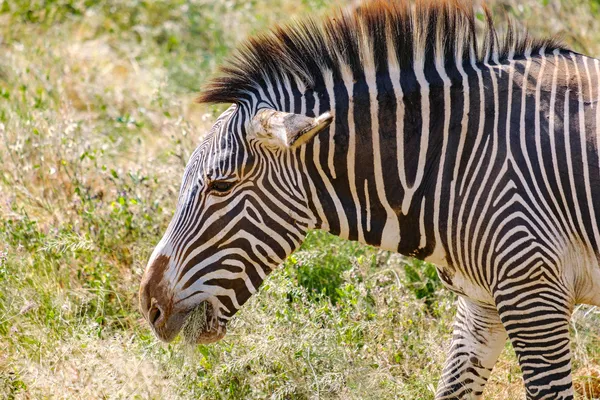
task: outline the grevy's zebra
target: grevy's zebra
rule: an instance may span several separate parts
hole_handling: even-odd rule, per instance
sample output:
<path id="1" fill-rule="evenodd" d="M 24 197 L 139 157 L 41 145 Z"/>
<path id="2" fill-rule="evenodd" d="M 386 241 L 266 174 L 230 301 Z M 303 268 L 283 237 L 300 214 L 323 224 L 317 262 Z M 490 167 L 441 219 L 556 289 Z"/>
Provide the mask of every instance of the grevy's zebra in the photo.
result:
<path id="1" fill-rule="evenodd" d="M 206 306 L 206 327 L 195 339 L 209 343 L 224 337 L 227 322 L 257 289 L 268 274 L 300 245 L 308 229 L 324 229 L 340 236 L 434 262 L 445 285 L 460 295 L 452 345 L 437 394 L 438 399 L 479 396 L 508 335 L 518 355 L 529 398 L 573 398 L 568 327 L 570 314 L 576 302 L 600 305 L 599 230 L 597 210 L 600 214 L 600 106 L 600 61 L 565 50 L 551 40 L 533 41 L 509 29 L 505 41 L 498 40 L 489 15 L 482 46 L 478 45 L 472 6 L 422 0 L 415 4 L 376 1 L 322 23 L 307 21 L 249 40 L 200 97 L 201 102 L 232 103 L 191 157 L 184 176 L 176 215 L 150 259 L 140 290 L 141 309 L 160 338 L 169 342 L 178 334 L 191 311 Z"/>

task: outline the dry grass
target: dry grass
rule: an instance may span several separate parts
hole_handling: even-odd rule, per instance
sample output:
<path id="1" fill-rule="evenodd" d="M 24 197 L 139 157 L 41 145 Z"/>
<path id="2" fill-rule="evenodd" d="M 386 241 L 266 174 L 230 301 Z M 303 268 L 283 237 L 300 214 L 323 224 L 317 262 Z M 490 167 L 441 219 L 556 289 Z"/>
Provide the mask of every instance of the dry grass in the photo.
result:
<path id="1" fill-rule="evenodd" d="M 159 345 L 137 312 L 136 294 L 141 272 L 152 247 L 163 232 L 173 208 L 184 163 L 220 109 L 192 104 L 197 89 L 236 42 L 272 23 L 304 14 L 325 12 L 332 5 L 323 0 L 284 0 L 230 1 L 172 0 L 168 2 L 69 0 L 0 1 L 0 191 L 0 397 L 12 399 L 49 398 L 128 398 L 419 399 L 432 398 L 450 336 L 454 299 L 421 263 L 412 265 L 419 279 L 408 278 L 403 259 L 314 232 L 304 248 L 275 273 L 232 323 L 225 341 L 211 346 Z M 539 34 L 559 33 L 580 51 L 600 56 L 599 3 L 526 1 L 491 1 L 494 10 L 503 10 Z M 572 322 L 577 390 L 583 396 L 596 390 L 600 351 L 600 317 L 596 308 L 579 307 Z M 485 399 L 523 398 L 521 379 L 512 349 L 507 346 L 486 390 Z M 426 299 L 416 299 L 425 289 Z"/>

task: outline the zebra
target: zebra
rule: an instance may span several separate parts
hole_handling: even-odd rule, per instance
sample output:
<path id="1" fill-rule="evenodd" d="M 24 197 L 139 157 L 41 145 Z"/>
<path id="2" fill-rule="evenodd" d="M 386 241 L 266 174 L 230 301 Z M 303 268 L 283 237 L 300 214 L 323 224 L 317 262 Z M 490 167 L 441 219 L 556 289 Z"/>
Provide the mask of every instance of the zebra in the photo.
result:
<path id="1" fill-rule="evenodd" d="M 249 39 L 231 57 L 200 95 L 198 102 L 230 104 L 189 159 L 184 175 L 174 217 L 150 258 L 140 286 L 140 308 L 157 336 L 167 342 L 189 326 L 190 315 L 203 320 L 193 341 L 206 344 L 224 338 L 229 320 L 260 286 L 269 273 L 297 248 L 311 228 L 434 263 L 445 286 L 458 294 L 452 341 L 436 394 L 437 399 L 478 398 L 507 339 L 515 349 L 529 399 L 573 399 L 569 318 L 576 303 L 600 305 L 600 230 L 597 212 L 600 208 L 600 61 L 571 51 L 554 39 L 537 40 L 508 23 L 502 40 L 487 8 L 481 25 L 470 2 L 418 0 L 414 2 L 375 0 L 319 20 L 305 19 Z"/>

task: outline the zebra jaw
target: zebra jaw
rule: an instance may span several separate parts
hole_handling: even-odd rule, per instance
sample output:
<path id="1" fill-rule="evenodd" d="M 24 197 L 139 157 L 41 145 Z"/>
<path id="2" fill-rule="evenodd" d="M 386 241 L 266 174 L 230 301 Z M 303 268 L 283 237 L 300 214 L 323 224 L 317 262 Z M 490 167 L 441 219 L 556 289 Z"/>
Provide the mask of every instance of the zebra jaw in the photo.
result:
<path id="1" fill-rule="evenodd" d="M 266 141 L 267 143 L 276 147 L 295 148 L 300 146 L 308 141 L 317 134 L 329 126 L 333 120 L 333 116 L 330 112 L 326 112 L 315 118 L 293 113 L 282 112 L 271 109 L 262 109 L 257 112 L 251 122 L 251 126 L 250 133 L 257 138 Z"/>

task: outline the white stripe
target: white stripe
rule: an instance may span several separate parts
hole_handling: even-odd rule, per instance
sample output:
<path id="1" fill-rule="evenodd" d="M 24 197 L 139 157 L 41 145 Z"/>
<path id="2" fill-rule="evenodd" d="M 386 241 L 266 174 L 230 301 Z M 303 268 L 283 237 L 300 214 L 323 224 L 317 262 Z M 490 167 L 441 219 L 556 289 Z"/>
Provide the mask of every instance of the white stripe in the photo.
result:
<path id="1" fill-rule="evenodd" d="M 446 234 L 446 238 L 450 252 L 451 262 L 460 264 L 462 260 L 459 257 L 456 261 L 452 256 L 454 249 L 453 238 L 460 233 L 454 230 L 454 212 L 453 207 L 455 207 L 456 185 L 460 166 L 464 150 L 468 127 L 469 120 L 470 100 L 470 88 L 469 79 L 464 69 L 463 60 L 456 56 L 455 63 L 458 71 L 462 79 L 463 95 L 463 113 L 461 121 L 461 129 L 459 142 L 456 154 L 456 159 L 450 186 L 450 194 L 448 216 L 448 225 Z M 471 46 L 470 50 L 472 59 L 474 56 L 473 49 Z M 460 249 L 458 249 L 460 254 Z"/>
<path id="2" fill-rule="evenodd" d="M 406 173 L 404 151 L 404 124 L 405 110 L 403 97 L 404 97 L 402 88 L 400 83 L 401 79 L 401 69 L 398 63 L 397 56 L 393 45 L 392 38 L 387 41 L 389 77 L 391 81 L 395 100 L 396 98 L 396 149 L 397 153 L 396 157 L 398 174 L 400 181 L 400 183 L 404 191 L 408 188 Z M 401 212 L 405 215 L 408 213 L 408 209 L 402 208 Z"/>
<path id="3" fill-rule="evenodd" d="M 424 197 L 421 202 L 420 212 L 419 217 L 419 232 L 420 236 L 419 247 L 421 249 L 426 247 L 427 238 L 425 232 L 426 232 L 425 227 L 425 206 L 426 198 Z"/>
<path id="4" fill-rule="evenodd" d="M 304 175 L 309 186 L 309 190 L 311 195 L 313 204 L 316 209 L 318 216 L 321 221 L 321 226 L 318 228 L 324 230 L 329 230 L 329 224 L 324 212 L 322 205 L 319 198 L 318 199 L 316 188 L 313 181 L 308 172 L 306 164 L 306 150 L 307 146 L 300 146 L 300 163 L 303 169 Z M 304 95 L 301 100 L 301 115 L 306 115 L 306 98 Z M 313 221 L 313 225 L 309 228 L 317 228 L 316 221 Z M 304 184 L 299 186 L 304 187 Z"/>
<path id="5" fill-rule="evenodd" d="M 336 210 L 336 214 L 339 218 L 340 226 L 340 231 L 339 236 L 344 239 L 349 239 L 349 226 L 347 217 L 345 211 L 337 194 L 327 175 L 321 166 L 320 157 L 321 144 L 318 135 L 313 140 L 313 162 L 326 189 L 332 199 Z M 314 93 L 315 102 L 314 111 L 315 115 L 320 112 L 319 98 L 316 93 Z"/>
<path id="6" fill-rule="evenodd" d="M 443 82 L 444 98 L 443 110 L 444 114 L 443 125 L 443 140 L 440 160 L 438 170 L 438 174 L 434 196 L 434 218 L 433 218 L 435 241 L 435 247 L 429 259 L 433 262 L 439 265 L 446 264 L 445 258 L 446 256 L 441 237 L 440 226 L 440 214 L 443 180 L 443 175 L 445 170 L 445 166 L 449 132 L 451 112 L 452 106 L 450 92 L 451 82 L 446 72 L 443 64 L 444 60 L 440 57 L 436 57 L 435 64 L 436 69 Z M 421 241 L 425 233 L 421 232 Z M 437 51 L 443 54 L 442 48 Z M 448 231 L 451 229 L 447 226 Z"/>
<path id="7" fill-rule="evenodd" d="M 419 155 L 417 163 L 415 179 L 413 185 L 406 185 L 402 206 L 402 213 L 407 214 L 416 191 L 419 187 L 423 178 L 425 170 L 426 158 L 429 143 L 430 115 L 430 101 L 429 96 L 430 92 L 429 85 L 424 75 L 424 70 L 423 59 L 422 61 L 414 66 L 415 75 L 420 87 L 421 103 L 421 109 L 422 125 L 419 150 Z M 405 159 L 402 139 L 402 148 L 399 152 L 402 159 Z"/>
<path id="8" fill-rule="evenodd" d="M 379 105 L 377 97 L 376 74 L 375 75 L 374 61 L 369 58 L 373 57 L 372 51 L 368 51 L 364 61 L 369 63 L 370 67 L 365 69 L 365 78 L 369 93 L 370 99 L 371 121 L 372 144 L 373 148 L 374 174 L 376 190 L 379 200 L 386 212 L 386 219 L 382 234 L 380 247 L 385 250 L 397 251 L 400 240 L 400 230 L 398 218 L 394 210 L 389 203 L 386 195 L 382 164 L 379 125 Z"/>
<path id="9" fill-rule="evenodd" d="M 366 229 L 369 233 L 371 230 L 371 206 L 369 196 L 368 181 L 366 178 L 364 181 L 364 191 L 366 202 L 365 206 L 366 210 Z"/>
<path id="10" fill-rule="evenodd" d="M 347 65 L 343 63 L 340 66 L 341 73 L 346 89 L 349 100 L 348 115 L 348 119 L 347 123 L 348 127 L 348 142 L 347 165 L 349 185 L 350 190 L 354 203 L 357 216 L 356 224 L 358 232 L 358 242 L 365 243 L 364 233 L 363 233 L 361 212 L 362 208 L 358 197 L 356 184 L 355 169 L 356 138 L 355 125 L 353 95 L 353 78 L 352 73 Z"/>
<path id="11" fill-rule="evenodd" d="M 334 164 L 335 144 L 334 140 L 335 130 L 335 121 L 329 129 L 328 156 L 328 167 L 330 171 L 332 178 L 336 180 L 336 174 Z M 331 70 L 327 70 L 323 72 L 325 83 L 325 87 L 328 93 L 330 105 L 330 110 L 333 115 L 335 112 L 335 100 L 333 75 Z"/>

